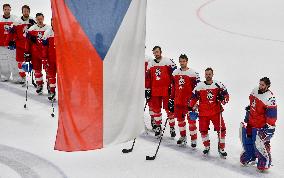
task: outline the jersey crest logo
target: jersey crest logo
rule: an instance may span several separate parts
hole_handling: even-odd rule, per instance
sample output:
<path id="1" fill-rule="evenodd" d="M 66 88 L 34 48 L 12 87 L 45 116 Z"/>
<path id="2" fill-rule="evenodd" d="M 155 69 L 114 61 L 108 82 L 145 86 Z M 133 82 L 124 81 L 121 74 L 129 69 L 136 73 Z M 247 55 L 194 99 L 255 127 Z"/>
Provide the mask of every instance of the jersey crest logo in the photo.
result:
<path id="1" fill-rule="evenodd" d="M 28 33 L 28 26 L 26 24 L 23 29 L 23 35 L 25 38 Z"/>
<path id="2" fill-rule="evenodd" d="M 182 89 L 185 83 L 185 81 L 183 77 L 181 76 L 180 75 L 179 84 L 179 89 Z"/>
<path id="3" fill-rule="evenodd" d="M 256 100 L 254 99 L 251 105 L 252 109 L 255 110 L 256 104 Z"/>
<path id="4" fill-rule="evenodd" d="M 160 68 L 156 68 L 155 72 L 156 78 L 156 80 L 160 80 L 161 78 L 161 72 Z"/>
<path id="5" fill-rule="evenodd" d="M 4 27 L 4 34 L 8 34 L 9 32 L 10 26 L 7 24 L 5 24 Z"/>
<path id="6" fill-rule="evenodd" d="M 212 91 L 211 90 L 207 90 L 207 98 L 209 101 L 209 103 L 215 102 L 213 100 L 214 96 Z"/>
<path id="7" fill-rule="evenodd" d="M 39 32 L 37 36 L 38 41 L 42 41 L 41 40 L 43 36 L 42 32 Z"/>

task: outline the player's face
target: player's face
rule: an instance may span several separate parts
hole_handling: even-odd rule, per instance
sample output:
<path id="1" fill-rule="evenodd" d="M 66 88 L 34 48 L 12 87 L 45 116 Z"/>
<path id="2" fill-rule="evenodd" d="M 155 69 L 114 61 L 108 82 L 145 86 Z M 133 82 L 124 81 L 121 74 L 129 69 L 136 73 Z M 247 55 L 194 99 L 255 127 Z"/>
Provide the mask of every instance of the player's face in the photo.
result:
<path id="1" fill-rule="evenodd" d="M 264 92 L 268 90 L 268 86 L 266 85 L 264 81 L 260 81 L 259 84 L 259 90 L 262 92 Z"/>
<path id="2" fill-rule="evenodd" d="M 212 81 L 213 76 L 213 72 L 210 70 L 206 71 L 205 70 L 205 75 L 206 81 Z"/>
<path id="3" fill-rule="evenodd" d="M 155 59 L 160 59 L 161 57 L 161 52 L 159 48 L 155 49 L 153 52 L 154 57 L 155 55 Z"/>
<path id="4" fill-rule="evenodd" d="M 3 11 L 5 16 L 10 16 L 11 8 L 7 6 L 3 9 Z"/>
<path id="5" fill-rule="evenodd" d="M 40 16 L 36 17 L 37 24 L 39 25 L 43 25 L 44 19 L 44 17 L 43 16 Z"/>
<path id="6" fill-rule="evenodd" d="M 24 7 L 22 14 L 24 17 L 28 18 L 30 14 L 30 13 L 29 9 L 25 8 Z"/>
<path id="7" fill-rule="evenodd" d="M 188 61 L 186 59 L 180 58 L 179 57 L 179 62 L 182 69 L 183 69 L 187 67 Z"/>

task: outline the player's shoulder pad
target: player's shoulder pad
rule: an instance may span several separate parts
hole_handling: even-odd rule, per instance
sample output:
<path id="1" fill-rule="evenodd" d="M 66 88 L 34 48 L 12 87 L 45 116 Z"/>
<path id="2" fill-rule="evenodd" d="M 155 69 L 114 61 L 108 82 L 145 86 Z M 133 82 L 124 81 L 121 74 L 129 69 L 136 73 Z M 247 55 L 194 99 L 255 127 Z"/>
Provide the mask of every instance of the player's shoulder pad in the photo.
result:
<path id="1" fill-rule="evenodd" d="M 180 68 L 176 68 L 173 72 L 172 74 L 173 76 L 176 75 L 181 71 Z"/>
<path id="2" fill-rule="evenodd" d="M 50 37 L 54 36 L 54 33 L 52 29 L 51 28 L 47 29 L 44 33 L 44 34 L 42 38 L 45 39 L 49 38 Z"/>
<path id="3" fill-rule="evenodd" d="M 36 23 L 36 22 L 33 18 L 29 18 L 29 22 L 31 25 L 35 25 Z"/>
<path id="4" fill-rule="evenodd" d="M 199 77 L 199 73 L 193 69 L 191 68 L 190 67 L 189 72 L 194 75 Z"/>
<path id="5" fill-rule="evenodd" d="M 270 106 L 276 106 L 277 104 L 276 103 L 276 99 L 273 93 L 269 90 L 267 93 L 267 105 Z"/>
<path id="6" fill-rule="evenodd" d="M 195 91 L 199 91 L 204 87 L 207 85 L 203 82 L 198 82 L 195 88 L 194 89 Z"/>
<path id="7" fill-rule="evenodd" d="M 37 28 L 37 24 L 35 24 L 31 26 L 28 30 L 28 31 L 32 31 L 36 29 Z"/>
<path id="8" fill-rule="evenodd" d="M 258 87 L 256 87 L 252 90 L 251 95 L 255 95 L 258 94 Z"/>

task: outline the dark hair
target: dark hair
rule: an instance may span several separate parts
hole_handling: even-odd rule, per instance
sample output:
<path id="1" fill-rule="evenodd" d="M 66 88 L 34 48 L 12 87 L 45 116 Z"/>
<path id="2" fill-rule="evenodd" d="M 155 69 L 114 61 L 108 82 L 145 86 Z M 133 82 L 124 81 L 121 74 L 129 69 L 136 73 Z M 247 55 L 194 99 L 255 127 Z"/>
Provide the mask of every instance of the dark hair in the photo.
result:
<path id="1" fill-rule="evenodd" d="M 3 11 L 5 7 L 10 7 L 11 8 L 10 4 L 3 4 Z"/>
<path id="2" fill-rule="evenodd" d="M 30 7 L 28 5 L 24 5 L 23 7 L 22 5 L 22 13 L 24 8 L 25 8 L 29 10 L 30 13 Z"/>
<path id="3" fill-rule="evenodd" d="M 269 87 L 270 87 L 271 83 L 269 78 L 268 77 L 264 77 L 259 80 L 262 81 Z"/>
<path id="4" fill-rule="evenodd" d="M 204 70 L 206 71 L 210 71 L 211 70 L 213 74 L 213 69 L 210 67 L 208 67 Z"/>
<path id="5" fill-rule="evenodd" d="M 179 58 L 182 59 L 186 59 L 187 62 L 188 60 L 188 58 L 186 54 L 181 54 Z"/>
<path id="6" fill-rule="evenodd" d="M 153 51 L 157 49 L 159 49 L 161 52 L 161 47 L 160 46 L 156 46 L 151 50 Z"/>
<path id="7" fill-rule="evenodd" d="M 37 13 L 36 16 L 36 17 L 40 16 L 44 16 L 43 17 L 45 16 L 41 13 Z"/>

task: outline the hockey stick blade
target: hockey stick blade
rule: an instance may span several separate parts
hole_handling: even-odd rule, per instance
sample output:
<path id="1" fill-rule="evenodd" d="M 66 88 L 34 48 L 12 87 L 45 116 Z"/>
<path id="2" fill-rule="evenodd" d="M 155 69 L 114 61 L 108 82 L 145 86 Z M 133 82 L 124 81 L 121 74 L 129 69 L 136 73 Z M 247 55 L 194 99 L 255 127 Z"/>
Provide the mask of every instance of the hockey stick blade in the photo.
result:
<path id="1" fill-rule="evenodd" d="M 127 153 L 132 152 L 133 149 L 131 148 L 129 149 L 124 149 L 123 148 L 122 153 Z"/>
<path id="2" fill-rule="evenodd" d="M 123 153 L 127 153 L 132 152 L 135 144 L 136 138 L 133 140 L 132 147 L 129 149 L 123 149 L 122 151 Z"/>
<path id="3" fill-rule="evenodd" d="M 37 85 L 35 82 L 32 82 L 33 85 L 36 89 Z"/>
<path id="4" fill-rule="evenodd" d="M 155 160 L 156 156 L 146 156 L 146 160 Z"/>

